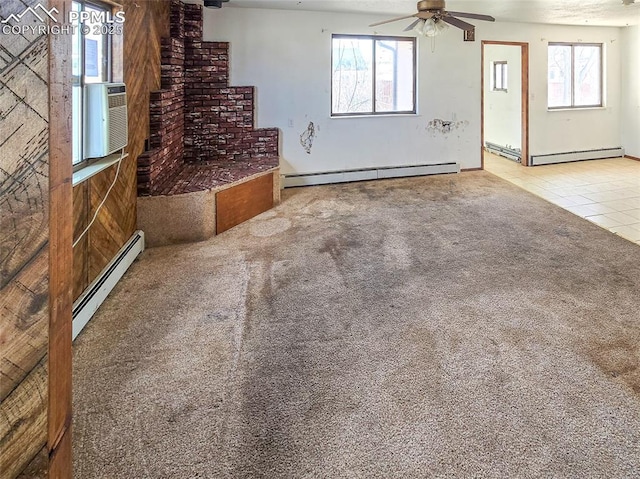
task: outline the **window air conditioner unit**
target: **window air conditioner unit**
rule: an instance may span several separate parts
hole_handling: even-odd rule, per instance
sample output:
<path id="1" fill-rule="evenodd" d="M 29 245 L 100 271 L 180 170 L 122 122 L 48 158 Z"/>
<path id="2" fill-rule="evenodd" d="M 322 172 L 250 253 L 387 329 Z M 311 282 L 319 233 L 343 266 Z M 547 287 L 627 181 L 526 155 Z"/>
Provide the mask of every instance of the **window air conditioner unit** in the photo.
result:
<path id="1" fill-rule="evenodd" d="M 96 84 L 87 84 L 84 89 L 84 158 L 98 158 L 107 156 L 125 147 L 128 143 L 128 124 L 126 86 L 122 83 L 98 83 Z"/>

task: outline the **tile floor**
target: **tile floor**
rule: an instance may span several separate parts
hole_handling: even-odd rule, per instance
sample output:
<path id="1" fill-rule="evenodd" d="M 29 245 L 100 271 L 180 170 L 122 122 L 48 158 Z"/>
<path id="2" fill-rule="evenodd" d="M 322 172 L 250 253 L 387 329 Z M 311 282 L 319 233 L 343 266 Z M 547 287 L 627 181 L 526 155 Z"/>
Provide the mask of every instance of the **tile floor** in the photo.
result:
<path id="1" fill-rule="evenodd" d="M 613 232 L 640 245 L 640 162 L 624 158 L 585 161 L 532 167 L 523 167 L 515 162 L 487 152 L 485 156 L 485 169 L 494 174 Z"/>

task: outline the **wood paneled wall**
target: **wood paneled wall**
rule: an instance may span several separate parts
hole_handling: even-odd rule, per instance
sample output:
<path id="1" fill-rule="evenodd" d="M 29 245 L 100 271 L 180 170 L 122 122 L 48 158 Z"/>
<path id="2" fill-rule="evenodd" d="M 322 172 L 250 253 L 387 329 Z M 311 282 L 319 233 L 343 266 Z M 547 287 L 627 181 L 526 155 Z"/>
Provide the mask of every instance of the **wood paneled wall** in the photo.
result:
<path id="1" fill-rule="evenodd" d="M 0 436 L 1 478 L 12 478 L 18 475 L 46 444 L 47 434 L 48 385 L 46 363 L 48 341 L 49 185 L 48 109 L 49 47 L 46 35 L 0 35 L 0 109 L 2 113 L 0 129 Z M 0 16 L 6 18 L 11 14 L 19 14 L 28 6 L 36 6 L 36 0 L 21 2 L 0 2 Z"/>
<path id="2" fill-rule="evenodd" d="M 160 37 L 168 35 L 168 2 L 161 0 L 142 1 L 122 0 L 126 13 L 123 70 L 120 74 L 129 85 L 130 136 L 129 157 L 122 165 L 118 182 L 87 238 L 72 252 L 71 245 L 72 233 L 78 234 L 88 223 L 115 175 L 114 167 L 71 190 L 70 36 L 0 35 L 0 109 L 2 113 L 0 131 L 0 433 L 1 479 L 19 477 L 42 477 L 71 478 L 71 300 L 79 295 L 134 232 L 136 220 L 136 158 L 143 150 L 148 134 L 149 92 L 159 87 Z M 0 17 L 19 14 L 28 6 L 36 7 L 38 0 L 4 1 L 0 2 Z M 47 5 L 66 15 L 70 6 L 70 0 L 48 0 Z M 73 253 L 73 272 L 70 266 Z"/>
<path id="3" fill-rule="evenodd" d="M 145 143 L 149 136 L 149 93 L 160 88 L 160 38 L 168 36 L 170 2 L 163 0 L 122 0 L 125 16 L 123 52 L 123 72 L 114 72 L 114 79 L 124 79 L 127 86 L 129 119 L 129 133 L 128 158 L 122 163 L 117 182 L 104 206 L 86 237 L 74 248 L 74 298 L 78 297 L 99 274 L 131 236 L 136 229 L 137 177 L 137 158 L 145 149 Z M 85 228 L 112 182 L 117 170 L 115 165 L 74 188 L 74 228 L 76 236 Z"/>

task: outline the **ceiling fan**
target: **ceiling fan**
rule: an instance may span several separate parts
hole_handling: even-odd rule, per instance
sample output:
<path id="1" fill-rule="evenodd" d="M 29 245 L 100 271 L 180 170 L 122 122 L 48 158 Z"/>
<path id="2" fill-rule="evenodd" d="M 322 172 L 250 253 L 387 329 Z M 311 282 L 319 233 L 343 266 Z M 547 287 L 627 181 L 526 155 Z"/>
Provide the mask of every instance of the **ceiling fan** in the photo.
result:
<path id="1" fill-rule="evenodd" d="M 468 32 L 474 32 L 475 26 L 456 17 L 468 18 L 485 21 L 496 21 L 492 16 L 471 13 L 446 11 L 445 0 L 422 0 L 417 3 L 417 13 L 387 20 L 371 24 L 370 27 L 376 26 L 410 18 L 418 18 L 403 31 L 415 29 L 420 33 L 429 36 L 434 36 L 442 30 L 444 26 L 442 22 L 449 24 Z"/>

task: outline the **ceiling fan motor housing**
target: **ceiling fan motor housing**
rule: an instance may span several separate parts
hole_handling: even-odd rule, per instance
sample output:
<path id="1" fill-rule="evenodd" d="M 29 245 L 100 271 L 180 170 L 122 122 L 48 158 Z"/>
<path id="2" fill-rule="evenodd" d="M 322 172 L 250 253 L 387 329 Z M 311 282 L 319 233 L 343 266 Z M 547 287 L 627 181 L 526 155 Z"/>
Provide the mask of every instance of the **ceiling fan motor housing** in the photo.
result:
<path id="1" fill-rule="evenodd" d="M 445 0 L 422 0 L 417 3 L 417 7 L 418 11 L 441 11 L 445 9 Z"/>

